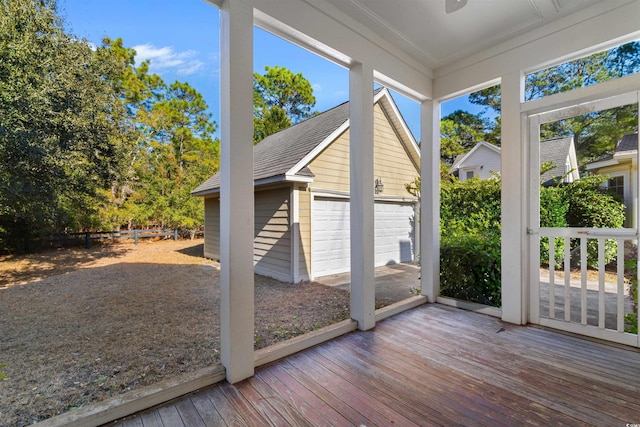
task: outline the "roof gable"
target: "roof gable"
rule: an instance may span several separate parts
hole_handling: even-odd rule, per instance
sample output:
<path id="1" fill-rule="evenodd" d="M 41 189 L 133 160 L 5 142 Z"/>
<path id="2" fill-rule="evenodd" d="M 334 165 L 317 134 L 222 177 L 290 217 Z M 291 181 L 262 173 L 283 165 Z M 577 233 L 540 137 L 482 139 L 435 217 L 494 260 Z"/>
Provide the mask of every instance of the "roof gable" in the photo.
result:
<path id="1" fill-rule="evenodd" d="M 470 151 L 463 155 L 458 155 L 455 159 L 453 164 L 451 168 L 451 172 L 459 169 L 464 166 L 466 162 L 470 161 L 476 154 L 480 149 L 485 149 L 495 153 L 499 156 L 501 155 L 501 149 L 498 147 L 490 143 L 483 141 L 479 141 Z"/>
<path id="2" fill-rule="evenodd" d="M 312 179 L 313 175 L 307 167 L 310 162 L 330 144 L 336 140 L 349 126 L 349 101 L 279 132 L 269 136 L 254 146 L 254 185 L 283 181 L 299 181 L 308 182 Z M 389 93 L 385 87 L 375 90 L 374 97 L 374 103 L 380 103 L 387 112 L 393 119 L 395 125 L 401 127 L 397 130 L 416 163 L 419 164 L 419 148 Z M 192 191 L 192 195 L 201 196 L 219 191 L 220 183 L 220 175 L 218 172 Z"/>
<path id="3" fill-rule="evenodd" d="M 567 173 L 566 166 L 568 161 L 573 179 L 579 179 L 577 159 L 572 136 L 567 138 L 553 139 L 540 142 L 540 163 L 552 162 L 554 167 L 540 176 L 541 180 L 544 184 L 553 183 L 555 179 L 563 177 Z M 451 173 L 469 165 L 465 164 L 471 162 L 480 149 L 490 150 L 500 156 L 501 152 L 501 148 L 482 140 L 472 148 L 469 152 L 464 155 L 457 156 L 451 169 Z"/>

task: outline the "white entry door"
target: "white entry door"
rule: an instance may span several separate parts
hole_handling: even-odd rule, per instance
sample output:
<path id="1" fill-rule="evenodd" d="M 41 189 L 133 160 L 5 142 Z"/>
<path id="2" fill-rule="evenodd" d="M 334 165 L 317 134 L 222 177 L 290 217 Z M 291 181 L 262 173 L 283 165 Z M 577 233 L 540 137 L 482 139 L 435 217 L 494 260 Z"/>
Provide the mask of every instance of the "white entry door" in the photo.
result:
<path id="1" fill-rule="evenodd" d="M 312 222 L 312 277 L 318 277 L 350 271 L 350 232 L 349 199 L 340 199 L 315 198 L 313 203 Z M 374 215 L 375 241 L 375 265 L 378 266 L 412 261 L 414 257 L 414 209 L 412 204 L 376 202 Z"/>

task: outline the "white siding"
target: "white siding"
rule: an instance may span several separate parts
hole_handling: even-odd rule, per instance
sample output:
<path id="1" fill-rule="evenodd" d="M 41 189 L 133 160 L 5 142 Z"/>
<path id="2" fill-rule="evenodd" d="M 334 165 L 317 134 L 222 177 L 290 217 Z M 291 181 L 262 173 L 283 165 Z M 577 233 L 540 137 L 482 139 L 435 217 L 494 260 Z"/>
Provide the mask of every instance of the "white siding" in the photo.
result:
<path id="1" fill-rule="evenodd" d="M 459 165 L 459 177 L 462 182 L 466 179 L 466 171 L 474 171 L 474 177 L 478 177 L 481 179 L 488 179 L 493 176 L 492 172 L 500 173 L 501 167 L 501 154 L 484 146 L 480 146 L 477 150 L 472 153 L 467 159 Z"/>

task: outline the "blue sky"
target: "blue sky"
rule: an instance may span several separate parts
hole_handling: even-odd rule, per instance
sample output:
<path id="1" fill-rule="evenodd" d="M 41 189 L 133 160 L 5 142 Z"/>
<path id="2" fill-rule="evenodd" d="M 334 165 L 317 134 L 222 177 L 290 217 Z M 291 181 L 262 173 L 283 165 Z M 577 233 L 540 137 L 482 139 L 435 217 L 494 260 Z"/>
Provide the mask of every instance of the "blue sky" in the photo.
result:
<path id="1" fill-rule="evenodd" d="M 187 82 L 203 94 L 215 121 L 219 123 L 219 14 L 217 8 L 201 0 L 58 0 L 59 13 L 64 17 L 67 30 L 99 46 L 105 36 L 112 38 L 122 38 L 125 46 L 136 48 L 137 60 L 150 59 L 152 72 L 158 73 L 168 84 L 178 80 Z M 265 66 L 284 66 L 296 73 L 300 72 L 309 80 L 314 90 L 317 111 L 323 111 L 348 100 L 348 74 L 347 70 L 257 28 L 254 32 L 254 71 L 263 74 Z M 419 137 L 419 104 L 394 93 L 394 97 L 404 117 L 415 136 Z M 476 114 L 483 109 L 468 103 L 465 97 L 442 104 L 442 116 L 461 108 Z"/>

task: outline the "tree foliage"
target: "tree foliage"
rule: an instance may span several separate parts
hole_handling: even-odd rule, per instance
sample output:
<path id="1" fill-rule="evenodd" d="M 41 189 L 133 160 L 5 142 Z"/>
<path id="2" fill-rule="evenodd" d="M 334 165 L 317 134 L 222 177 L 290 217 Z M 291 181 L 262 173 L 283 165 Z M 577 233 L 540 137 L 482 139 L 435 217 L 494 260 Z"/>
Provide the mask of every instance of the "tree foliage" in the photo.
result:
<path id="1" fill-rule="evenodd" d="M 208 106 L 201 94 L 187 83 L 177 82 L 167 85 L 158 75 L 148 73 L 149 63 L 145 62 L 135 68 L 135 51 L 123 47 L 122 40 L 105 39 L 104 45 L 113 57 L 118 58 L 126 64 L 124 71 L 114 83 L 120 90 L 120 99 L 126 112 L 122 136 L 129 150 L 128 167 L 111 186 L 108 201 L 104 206 L 102 216 L 111 228 L 156 226 L 189 229 L 192 233 L 203 226 L 204 216 L 201 200 L 191 196 L 189 192 L 219 168 L 219 141 L 213 137 L 216 127 L 208 112 Z"/>
<path id="2" fill-rule="evenodd" d="M 627 75 L 640 72 L 640 42 L 636 41 L 602 52 L 568 62 L 527 75 L 526 80 L 525 97 L 527 101 L 617 78 Z M 626 134 L 637 132 L 637 105 L 630 105 L 547 124 L 541 128 L 541 140 L 572 136 L 574 137 L 579 162 L 583 163 L 602 156 L 612 154 L 618 141 Z M 501 106 L 500 86 L 495 86 L 470 94 L 470 102 L 487 107 L 499 113 Z"/>
<path id="3" fill-rule="evenodd" d="M 61 20 L 56 15 L 54 2 L 3 0 L 0 5 L 0 233 L 5 235 L 4 243 L 23 250 L 33 236 L 48 231 L 80 228 L 95 225 L 99 220 L 94 202 L 100 190 L 112 180 L 119 168 L 119 147 L 113 137 L 117 124 L 111 119 L 120 106 L 113 103 L 117 95 L 104 76 L 111 76 L 115 69 L 110 63 L 104 63 L 85 41 L 77 40 L 64 32 Z"/>
<path id="4" fill-rule="evenodd" d="M 300 73 L 295 74 L 287 68 L 276 66 L 272 67 L 266 66 L 264 76 L 254 72 L 254 144 L 268 136 L 312 116 L 312 109 L 316 102 L 311 85 L 307 79 Z"/>
<path id="5" fill-rule="evenodd" d="M 208 107 L 201 95 L 187 84 L 178 82 L 168 85 L 158 76 L 150 73 L 148 61 L 135 67 L 135 51 L 123 46 L 122 40 L 105 39 L 102 46 L 94 48 L 87 42 L 65 32 L 54 1 L 24 0 L 1 0 L 0 5 L 0 237 L 0 250 L 27 250 L 34 237 L 53 232 L 152 226 L 184 227 L 193 230 L 203 225 L 202 201 L 190 196 L 190 191 L 218 168 L 218 141 L 214 139 L 215 125 L 207 111 Z"/>
<path id="6" fill-rule="evenodd" d="M 451 166 L 454 161 L 456 156 L 466 153 L 470 150 L 480 141 L 485 141 L 500 146 L 500 141 L 499 134 L 495 133 L 500 130 L 496 127 L 496 123 L 484 117 L 482 114 L 476 115 L 461 110 L 457 110 L 443 118 L 440 123 L 441 142 L 441 159 L 446 165 Z"/>

